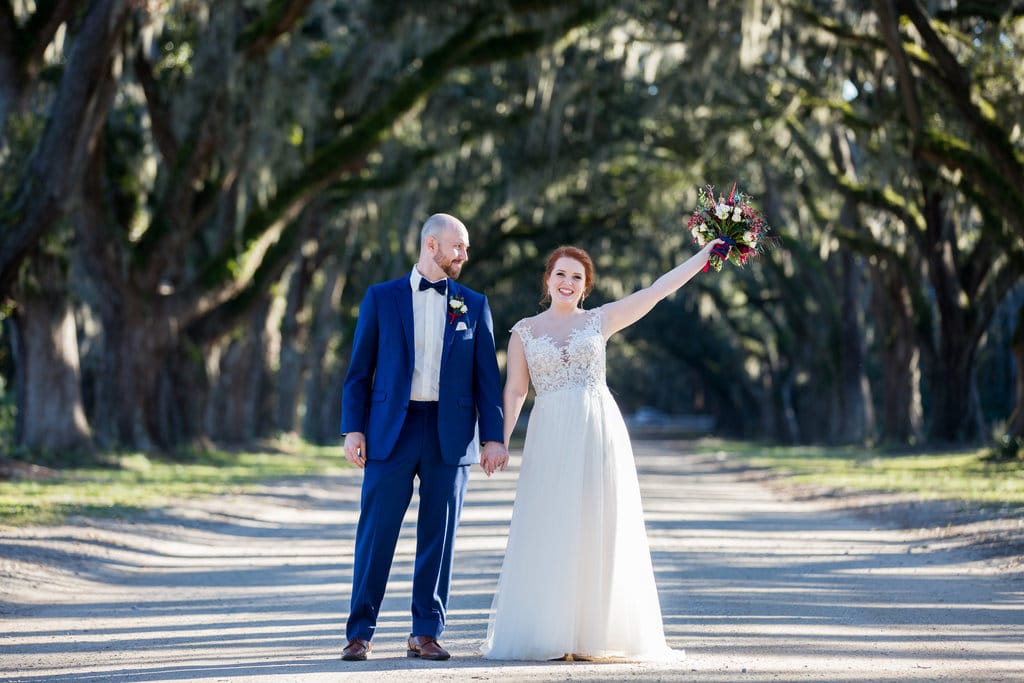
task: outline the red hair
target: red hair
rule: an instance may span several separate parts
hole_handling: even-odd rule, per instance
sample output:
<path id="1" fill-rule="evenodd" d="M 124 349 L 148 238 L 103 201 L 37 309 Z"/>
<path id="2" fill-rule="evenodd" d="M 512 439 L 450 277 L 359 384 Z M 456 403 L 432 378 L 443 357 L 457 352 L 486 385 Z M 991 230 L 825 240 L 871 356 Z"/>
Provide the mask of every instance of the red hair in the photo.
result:
<path id="1" fill-rule="evenodd" d="M 555 267 L 555 263 L 561 258 L 569 258 L 577 261 L 583 266 L 584 274 L 584 289 L 582 300 L 592 292 L 594 281 L 594 268 L 592 259 L 587 252 L 580 248 L 573 246 L 564 245 L 555 249 L 548 258 L 542 281 L 542 295 L 541 302 L 544 303 L 549 300 L 548 281 Z"/>

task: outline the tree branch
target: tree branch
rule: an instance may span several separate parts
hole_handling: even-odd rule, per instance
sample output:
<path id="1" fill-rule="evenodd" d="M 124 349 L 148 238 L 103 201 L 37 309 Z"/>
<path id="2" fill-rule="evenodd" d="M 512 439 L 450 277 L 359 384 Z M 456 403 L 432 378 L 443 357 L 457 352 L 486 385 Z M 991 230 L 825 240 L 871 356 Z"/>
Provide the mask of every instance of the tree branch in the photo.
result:
<path id="1" fill-rule="evenodd" d="M 532 31 L 517 32 L 503 39 L 481 38 L 493 22 L 502 18 L 490 11 L 467 19 L 466 24 L 432 52 L 419 59 L 417 69 L 406 69 L 381 104 L 360 117 L 340 135 L 320 148 L 301 173 L 283 184 L 266 206 L 252 210 L 247 216 L 239 238 L 214 257 L 200 275 L 195 285 L 209 292 L 209 296 L 200 297 L 196 313 L 200 318 L 217 313 L 221 306 L 242 307 L 250 292 L 261 292 L 271 281 L 279 260 L 286 262 L 290 256 L 288 251 L 275 246 L 280 239 L 293 245 L 297 219 L 312 199 L 348 176 L 347 184 L 379 183 L 380 179 L 353 177 L 353 173 L 364 166 L 367 155 L 389 138 L 395 123 L 411 111 L 446 79 L 453 69 L 527 53 L 543 44 Z M 576 10 L 543 35 L 547 41 L 557 40 L 561 33 L 603 11 L 603 3 L 581 2 Z M 207 335 L 208 323 L 198 323 L 197 334 Z M 526 3 L 531 11 L 535 5 Z"/>
<path id="2" fill-rule="evenodd" d="M 106 87 L 111 79 L 111 60 L 127 21 L 128 11 L 124 0 L 96 0 L 90 7 L 73 45 L 47 125 L 19 185 L 13 205 L 0 209 L 0 223 L 14 226 L 0 233 L 0 296 L 10 291 L 21 264 L 32 248 L 63 216 L 81 173 L 82 164 L 102 125 L 112 97 L 112 88 Z"/>
<path id="3" fill-rule="evenodd" d="M 177 164 L 179 148 L 178 142 L 174 134 L 170 111 L 162 97 L 150 62 L 144 54 L 141 45 L 138 45 L 133 62 L 137 79 L 142 87 L 146 107 L 151 123 L 151 128 L 155 144 L 167 166 L 172 167 Z"/>
<path id="4" fill-rule="evenodd" d="M 18 29 L 10 0 L 0 3 L 0 130 L 5 130 L 8 112 L 16 108 L 15 104 L 19 98 L 21 73 L 19 61 L 16 54 L 15 46 Z"/>
<path id="5" fill-rule="evenodd" d="M 997 207 L 1007 223 L 1013 226 L 1018 233 L 1024 234 L 1024 199 L 1019 190 L 1019 185 L 1005 175 L 987 159 L 975 153 L 969 144 L 950 135 L 928 128 L 923 133 L 920 151 L 920 158 L 938 166 L 963 173 L 963 177 L 984 196 L 983 201 Z M 965 182 L 956 183 L 963 192 Z"/>
<path id="6" fill-rule="evenodd" d="M 960 1 L 935 12 L 935 17 L 941 21 L 975 19 L 979 18 L 996 21 L 1009 17 L 1014 18 L 1024 15 L 1024 0 L 978 0 L 970 1 L 960 0 Z"/>
<path id="7" fill-rule="evenodd" d="M 1024 164 L 1018 156 L 1006 130 L 1000 122 L 985 116 L 972 100 L 972 79 L 935 31 L 924 9 L 917 0 L 901 0 L 901 9 L 914 25 L 921 37 L 929 54 L 938 66 L 939 73 L 933 79 L 938 87 L 946 92 L 951 102 L 961 114 L 973 134 L 982 145 L 1017 202 L 1024 202 L 1019 190 L 1024 186 Z"/>
<path id="8" fill-rule="evenodd" d="M 915 87 L 914 79 L 899 31 L 899 20 L 894 8 L 892 0 L 875 0 L 874 3 L 878 17 L 879 29 L 893 60 L 896 76 L 904 106 L 904 111 L 912 132 L 912 144 L 916 144 L 921 132 L 924 120 Z"/>
<path id="9" fill-rule="evenodd" d="M 29 81 L 35 80 L 41 67 L 46 49 L 52 41 L 59 27 L 70 19 L 73 14 L 84 4 L 81 0 L 38 0 L 35 4 L 36 10 L 31 16 L 22 31 L 22 39 L 19 46 L 20 59 L 23 65 L 23 69 Z"/>
<path id="10" fill-rule="evenodd" d="M 278 38 L 292 30 L 297 23 L 301 20 L 311 3 L 311 0 L 273 0 L 262 15 L 256 20 L 252 22 L 243 30 L 236 46 L 238 50 L 244 52 L 247 58 L 252 59 L 263 55 L 271 48 Z"/>
<path id="11" fill-rule="evenodd" d="M 35 9 L 23 26 L 19 28 L 12 4 L 9 0 L 0 4 L 0 130 L 5 126 L 7 116 L 11 111 L 23 109 L 28 93 L 40 73 L 46 48 L 50 45 L 60 25 L 66 22 L 80 3 L 73 0 L 39 0 L 35 5 Z"/>

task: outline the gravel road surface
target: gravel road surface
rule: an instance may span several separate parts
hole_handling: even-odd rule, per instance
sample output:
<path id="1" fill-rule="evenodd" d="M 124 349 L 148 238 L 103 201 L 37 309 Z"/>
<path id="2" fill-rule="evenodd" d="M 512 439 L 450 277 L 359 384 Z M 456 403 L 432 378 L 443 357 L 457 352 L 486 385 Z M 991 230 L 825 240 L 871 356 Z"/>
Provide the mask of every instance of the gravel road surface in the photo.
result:
<path id="1" fill-rule="evenodd" d="M 832 498 L 802 498 L 726 458 L 691 453 L 683 442 L 635 442 L 651 545 L 669 643 L 688 654 L 682 663 L 489 662 L 478 656 L 510 520 L 517 468 L 488 478 L 475 468 L 459 535 L 448 629 L 441 641 L 454 655 L 444 664 L 411 660 L 404 655 L 415 528 L 407 517 L 370 661 L 359 663 L 340 662 L 362 473 L 270 484 L 255 493 L 187 501 L 136 520 L 80 520 L 58 527 L 0 529 L 0 681 L 221 681 L 231 683 L 506 680 L 511 681 L 1024 681 L 1024 570 L 1019 543 L 983 542 L 1021 536 L 1019 516 L 956 525 L 921 512 L 929 506 L 881 505 L 868 517 Z"/>

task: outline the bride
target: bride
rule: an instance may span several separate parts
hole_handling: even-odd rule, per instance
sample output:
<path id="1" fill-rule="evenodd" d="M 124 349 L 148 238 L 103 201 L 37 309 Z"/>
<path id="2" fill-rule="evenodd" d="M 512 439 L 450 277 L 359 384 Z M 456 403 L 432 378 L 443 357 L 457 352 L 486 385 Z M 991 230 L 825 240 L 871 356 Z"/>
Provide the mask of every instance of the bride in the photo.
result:
<path id="1" fill-rule="evenodd" d="M 631 446 L 622 416 L 607 387 L 605 375 L 605 340 L 645 316 L 658 302 L 684 285 L 707 263 L 711 249 L 728 250 L 718 238 L 646 288 L 595 309 L 582 309 L 583 300 L 593 287 L 593 263 L 587 252 L 572 246 L 559 247 L 549 256 L 543 280 L 546 311 L 515 323 L 509 343 L 504 401 L 504 431 L 507 444 L 520 414 L 532 379 L 536 395 L 527 430 L 508 544 L 491 611 L 483 654 L 486 658 L 531 660 L 624 658 L 631 660 L 671 659 L 683 656 L 666 644 Z"/>

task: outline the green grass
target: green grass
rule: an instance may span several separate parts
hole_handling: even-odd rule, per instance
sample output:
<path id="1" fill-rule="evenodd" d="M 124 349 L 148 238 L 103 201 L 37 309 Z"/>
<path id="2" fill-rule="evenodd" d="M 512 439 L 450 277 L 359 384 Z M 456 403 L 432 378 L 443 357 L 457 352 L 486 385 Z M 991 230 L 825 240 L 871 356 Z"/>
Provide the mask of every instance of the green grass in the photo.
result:
<path id="1" fill-rule="evenodd" d="M 39 480 L 0 481 L 0 525 L 59 524 L 74 516 L 99 517 L 132 517 L 188 497 L 245 492 L 268 480 L 331 473 L 349 467 L 340 447 L 322 448 L 300 443 L 276 444 L 274 450 L 247 452 L 209 451 L 184 455 L 173 460 L 152 458 L 139 454 L 102 457 L 94 467 L 59 470 L 56 477 Z M 722 453 L 753 466 L 771 469 L 795 484 L 818 488 L 851 491 L 883 491 L 909 493 L 924 499 L 960 500 L 988 506 L 1024 507 L 1024 469 L 1020 462 L 987 463 L 984 449 L 890 454 L 858 448 L 784 447 L 707 439 L 693 445 L 702 452 Z"/>
<path id="2" fill-rule="evenodd" d="M 1020 461 L 999 463 L 986 461 L 987 449 L 974 449 L 889 453 L 857 448 L 788 447 L 708 441 L 700 444 L 702 451 L 723 452 L 752 466 L 770 469 L 784 476 L 793 483 L 819 488 L 864 492 L 895 492 L 912 494 L 926 500 L 959 500 L 986 505 L 1024 506 L 1024 467 Z"/>
<path id="3" fill-rule="evenodd" d="M 105 456 L 93 467 L 58 470 L 56 476 L 44 479 L 0 481 L 0 526 L 59 524 L 74 516 L 99 517 L 132 517 L 150 509 L 159 508 L 184 498 L 247 491 L 268 480 L 328 473 L 350 466 L 345 460 L 341 447 L 325 448 L 299 444 L 287 444 L 272 451 L 242 452 L 208 451 L 184 455 L 172 460 L 153 458 L 140 454 Z"/>

